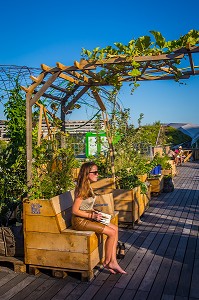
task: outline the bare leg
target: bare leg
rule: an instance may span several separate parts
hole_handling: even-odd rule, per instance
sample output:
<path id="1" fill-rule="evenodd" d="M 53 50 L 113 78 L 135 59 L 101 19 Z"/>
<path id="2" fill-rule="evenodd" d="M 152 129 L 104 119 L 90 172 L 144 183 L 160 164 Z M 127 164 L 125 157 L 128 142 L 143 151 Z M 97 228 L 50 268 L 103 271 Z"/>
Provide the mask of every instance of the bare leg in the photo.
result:
<path id="1" fill-rule="evenodd" d="M 107 235 L 107 238 L 105 246 L 105 257 L 104 266 L 108 268 L 109 269 L 111 273 L 117 273 L 126 274 L 126 273 L 119 265 L 116 258 L 116 250 L 118 239 L 118 228 L 116 225 L 110 224 L 110 225 L 105 227 L 103 233 Z"/>

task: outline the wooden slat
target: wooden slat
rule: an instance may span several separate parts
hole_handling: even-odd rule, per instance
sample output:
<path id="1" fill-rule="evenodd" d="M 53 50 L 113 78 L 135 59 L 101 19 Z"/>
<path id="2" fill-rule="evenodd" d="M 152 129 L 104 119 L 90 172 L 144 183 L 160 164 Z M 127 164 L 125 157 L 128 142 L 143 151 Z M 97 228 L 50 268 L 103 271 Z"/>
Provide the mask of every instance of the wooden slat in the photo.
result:
<path id="1" fill-rule="evenodd" d="M 96 90 L 92 90 L 92 93 L 98 104 L 102 111 L 106 111 L 106 108 L 100 96 Z"/>
<path id="2" fill-rule="evenodd" d="M 35 83 L 34 83 L 27 88 L 26 88 L 22 86 L 21 87 L 23 90 L 30 94 L 32 94 L 35 88 L 40 84 L 47 74 L 44 72 L 42 72 L 37 78 Z"/>
<path id="3" fill-rule="evenodd" d="M 30 277 L 27 277 L 23 279 L 13 287 L 8 291 L 2 295 L 1 296 L 1 300 L 6 300 L 10 299 L 19 292 L 23 289 L 25 288 L 33 282 L 36 280 L 34 279 L 36 278 L 28 276 Z"/>
<path id="4" fill-rule="evenodd" d="M 92 252 L 96 247 L 97 249 L 98 241 L 97 236 L 95 236 L 95 242 L 92 247 L 92 249 L 88 249 L 87 241 L 87 237 L 84 235 L 74 236 L 72 230 L 68 230 L 64 232 L 66 233 L 60 234 L 51 233 L 33 232 L 27 232 L 26 239 L 27 248 L 41 249 L 46 250 L 46 249 L 55 251 L 60 252 L 66 252 L 83 253 L 87 253 L 90 251 Z M 90 235 L 92 234 L 91 232 Z"/>
<path id="5" fill-rule="evenodd" d="M 79 68 L 82 69 L 84 68 L 85 69 L 88 67 L 92 66 L 96 65 L 95 66 L 107 64 L 116 64 L 127 63 L 132 62 L 132 60 L 139 62 L 156 61 L 163 60 L 180 59 L 184 57 L 184 54 L 175 53 L 173 54 L 166 54 L 150 56 L 129 57 L 115 57 L 101 60 L 97 60 L 93 62 L 86 61 L 81 61 L 79 64 Z M 76 62 L 75 62 L 76 64 L 78 63 Z"/>
<path id="6" fill-rule="evenodd" d="M 64 74 L 61 72 L 59 71 L 61 71 L 60 68 L 52 68 L 44 64 L 40 65 L 42 66 L 42 69 L 50 73 L 57 73 L 58 70 L 59 72 L 59 77 L 64 79 L 68 81 L 79 85 L 81 83 L 77 80 L 76 80 L 73 78 Z"/>
<path id="7" fill-rule="evenodd" d="M 88 259 L 88 255 L 89 254 L 80 252 L 81 253 L 67 252 L 58 252 L 55 250 L 50 250 L 36 249 L 30 248 L 28 251 L 27 261 L 29 265 L 44 266 L 49 266 L 60 268 L 67 268 L 73 270 L 86 270 L 93 269 L 100 260 L 100 256 L 99 249 L 97 248 L 91 253 L 94 258 L 91 264 L 91 266 L 89 266 Z"/>
<path id="8" fill-rule="evenodd" d="M 51 94 L 43 93 L 41 97 L 43 97 L 54 100 L 59 101 L 63 100 L 62 99 L 62 98 L 55 96 L 54 96 Z M 33 94 L 37 94 L 39 91 L 35 89 L 33 92 Z"/>
<path id="9" fill-rule="evenodd" d="M 39 215 L 33 216 L 35 215 L 30 215 L 26 218 L 25 223 L 27 233 L 28 232 L 35 232 L 33 231 L 40 232 L 44 232 L 49 233 L 47 232 L 54 233 L 60 233 L 60 231 L 57 225 L 57 222 L 55 216 L 54 217 L 50 216 L 43 216 Z"/>
<path id="10" fill-rule="evenodd" d="M 55 73 L 46 81 L 46 82 L 33 98 L 30 101 L 30 106 L 32 106 L 36 103 L 35 102 L 39 100 L 39 99 L 43 94 L 56 79 L 59 75 L 59 72 Z M 32 93 L 35 87 L 33 89 L 33 84 L 32 87 Z M 39 84 L 35 84 L 36 86 Z"/>
<path id="11" fill-rule="evenodd" d="M 74 104 L 78 101 L 79 97 L 80 99 L 82 95 L 83 97 L 84 92 L 85 94 L 89 88 L 89 86 L 85 86 L 72 100 L 68 103 L 64 110 L 65 110 L 65 113 L 72 108 Z"/>
<path id="12" fill-rule="evenodd" d="M 89 82 L 89 78 L 84 75 L 83 76 L 77 72 L 75 71 L 70 71 L 66 69 L 68 68 L 64 65 L 58 62 L 56 63 L 57 65 L 57 67 L 71 75 L 83 81 L 83 82 L 87 82 L 87 83 Z"/>

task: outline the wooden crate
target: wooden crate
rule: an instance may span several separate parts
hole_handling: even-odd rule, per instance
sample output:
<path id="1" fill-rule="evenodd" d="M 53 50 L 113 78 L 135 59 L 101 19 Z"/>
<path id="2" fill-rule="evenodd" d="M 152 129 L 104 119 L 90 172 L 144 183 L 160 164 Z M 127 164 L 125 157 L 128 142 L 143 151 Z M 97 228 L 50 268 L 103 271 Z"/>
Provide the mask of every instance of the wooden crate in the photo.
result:
<path id="1" fill-rule="evenodd" d="M 111 193 L 112 193 L 115 188 L 115 184 L 113 178 L 102 178 L 95 182 L 91 183 L 92 189 L 93 187 L 94 192 L 103 194 L 108 193 L 106 194 Z"/>
<path id="2" fill-rule="evenodd" d="M 172 174 L 172 170 L 170 169 L 163 169 L 161 173 L 162 173 L 162 175 L 166 176 L 171 175 L 169 176 L 174 176 Z"/>
<path id="3" fill-rule="evenodd" d="M 162 189 L 163 191 L 164 180 L 164 176 L 162 175 L 159 176 L 154 178 L 147 178 L 147 181 L 150 183 L 151 187 L 151 192 L 154 193 L 161 193 Z"/>
<path id="4" fill-rule="evenodd" d="M 147 208 L 149 203 L 150 197 L 150 187 L 147 194 L 148 195 L 141 194 L 140 191 L 140 187 L 137 187 L 131 190 L 119 189 L 115 189 L 113 192 L 114 202 L 115 206 L 115 210 L 119 212 L 118 220 L 122 223 L 133 223 L 140 220 L 140 218 L 143 214 Z"/>
<path id="5" fill-rule="evenodd" d="M 104 247 L 106 236 L 97 234 L 92 231 L 80 231 L 72 230 L 71 225 L 71 212 L 73 200 L 73 196 L 70 191 L 49 200 L 39 200 L 25 201 L 23 205 L 24 221 L 25 256 L 25 263 L 36 268 L 45 268 L 70 270 L 70 272 L 80 272 L 87 275 L 89 281 L 93 276 L 93 271 L 97 264 L 103 260 L 104 256 Z M 116 214 L 111 221 L 111 222 L 118 225 L 118 217 Z"/>
<path id="6" fill-rule="evenodd" d="M 163 174 L 161 175 L 168 176 L 166 175 L 171 175 L 172 177 L 176 176 L 177 172 L 177 170 L 176 165 L 174 160 L 170 160 L 167 162 L 171 165 L 171 169 L 163 169 L 161 173 Z"/>
<path id="7" fill-rule="evenodd" d="M 77 180 L 79 174 L 80 168 L 72 168 L 72 175 L 74 180 Z"/>
<path id="8" fill-rule="evenodd" d="M 153 147 L 153 155 L 155 156 L 157 152 L 162 158 L 163 152 L 163 147 L 161 146 L 155 146 L 157 147 Z"/>
<path id="9" fill-rule="evenodd" d="M 137 175 L 138 179 L 142 182 L 146 182 L 147 177 L 147 173 L 145 174 L 143 174 Z"/>
<path id="10" fill-rule="evenodd" d="M 0 265 L 1 263 L 1 262 L 6 263 L 12 264 L 13 266 L 13 268 L 14 272 L 25 273 L 26 271 L 26 265 L 23 260 L 23 258 L 12 257 L 4 256 L 0 256 Z M 0 269 L 1 271 L 1 266 Z"/>

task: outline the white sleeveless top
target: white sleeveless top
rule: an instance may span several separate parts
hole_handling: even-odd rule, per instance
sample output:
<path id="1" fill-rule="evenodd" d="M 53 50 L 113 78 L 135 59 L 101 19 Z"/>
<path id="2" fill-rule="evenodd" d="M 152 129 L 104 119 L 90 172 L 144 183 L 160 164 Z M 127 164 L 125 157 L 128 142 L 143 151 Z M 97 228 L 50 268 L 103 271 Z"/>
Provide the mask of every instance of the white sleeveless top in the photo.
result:
<path id="1" fill-rule="evenodd" d="M 89 210 L 89 211 L 93 209 L 93 206 L 95 201 L 95 197 L 89 197 L 89 198 L 82 200 L 82 202 L 80 206 L 80 210 L 84 210 L 85 211 Z"/>

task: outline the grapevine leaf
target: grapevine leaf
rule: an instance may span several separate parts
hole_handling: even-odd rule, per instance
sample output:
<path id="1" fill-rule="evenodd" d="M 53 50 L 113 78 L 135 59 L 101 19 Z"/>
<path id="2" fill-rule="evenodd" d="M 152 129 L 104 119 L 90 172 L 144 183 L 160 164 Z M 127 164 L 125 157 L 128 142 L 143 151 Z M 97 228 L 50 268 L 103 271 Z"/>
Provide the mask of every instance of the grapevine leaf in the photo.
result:
<path id="1" fill-rule="evenodd" d="M 154 37 L 156 41 L 156 43 L 161 49 L 165 47 L 166 41 L 165 39 L 160 32 L 154 31 L 153 30 L 149 32 L 154 36 Z"/>

